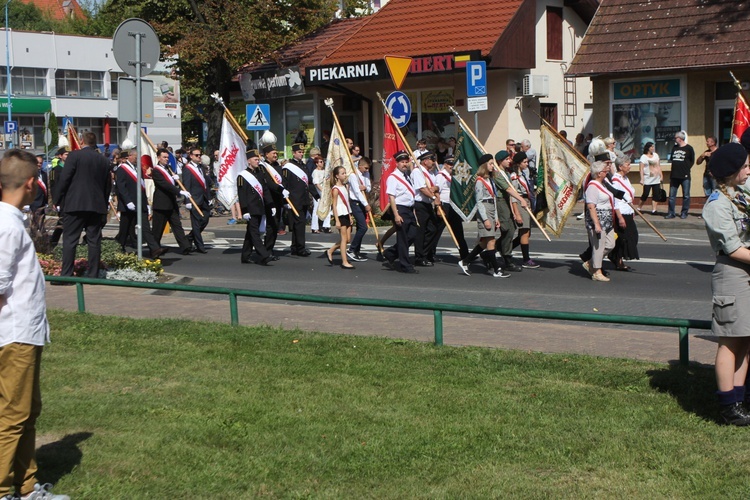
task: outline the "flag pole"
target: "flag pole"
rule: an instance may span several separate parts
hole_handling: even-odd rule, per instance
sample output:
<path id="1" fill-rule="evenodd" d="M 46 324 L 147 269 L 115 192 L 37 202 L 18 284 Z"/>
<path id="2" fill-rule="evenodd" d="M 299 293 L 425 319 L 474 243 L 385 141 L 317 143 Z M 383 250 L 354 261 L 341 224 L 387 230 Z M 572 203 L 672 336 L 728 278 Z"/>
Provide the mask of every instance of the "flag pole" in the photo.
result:
<path id="1" fill-rule="evenodd" d="M 155 145 L 144 131 L 141 128 L 141 135 L 148 143 L 155 153 L 157 149 Z M 195 202 L 190 194 L 188 197 L 191 203 L 199 214 L 203 217 L 204 215 L 200 208 Z M 187 191 L 182 183 L 179 178 L 174 179 L 179 186 L 182 191 Z"/>
<path id="2" fill-rule="evenodd" d="M 742 98 L 745 102 L 746 104 L 748 103 L 748 99 L 744 91 L 740 82 L 734 75 L 732 71 L 728 71 L 734 83 L 738 93 Z"/>
<path id="3" fill-rule="evenodd" d="M 325 101 L 326 106 L 330 108 L 334 120 L 337 131 L 340 137 L 344 138 L 346 137 L 343 133 L 340 123 L 333 107 L 333 100 L 331 99 Z M 369 218 L 376 237 L 377 247 L 379 247 L 379 237 L 376 225 L 371 211 Z M 354 168 L 354 163 L 350 152 L 348 147 L 344 149 L 346 149 L 346 153 L 353 168 Z"/>
<path id="4" fill-rule="evenodd" d="M 641 211 L 631 203 L 629 201 L 628 204 L 655 233 L 666 243 L 667 239 L 650 221 L 648 221 L 645 217 Z"/>
<path id="5" fill-rule="evenodd" d="M 405 146 L 408 144 L 400 128 L 396 123 L 390 111 L 386 105 L 380 93 L 376 92 L 377 95 L 386 112 L 402 142 Z M 456 248 L 460 250 L 460 246 L 454 233 L 441 206 L 436 207 L 438 213 L 442 219 L 451 236 Z M 413 152 L 409 153 L 416 165 L 418 165 L 418 160 L 413 156 Z"/>
<path id="6" fill-rule="evenodd" d="M 478 139 L 455 109 L 450 105 L 449 108 L 459 120 L 462 128 L 472 139 L 477 146 L 482 150 L 484 154 L 488 154 L 488 152 L 482 143 Z M 527 205 L 525 209 L 534 223 L 540 230 L 549 243 L 551 240 L 547 233 L 533 214 Z M 498 165 L 498 170 L 507 178 L 507 176 Z"/>

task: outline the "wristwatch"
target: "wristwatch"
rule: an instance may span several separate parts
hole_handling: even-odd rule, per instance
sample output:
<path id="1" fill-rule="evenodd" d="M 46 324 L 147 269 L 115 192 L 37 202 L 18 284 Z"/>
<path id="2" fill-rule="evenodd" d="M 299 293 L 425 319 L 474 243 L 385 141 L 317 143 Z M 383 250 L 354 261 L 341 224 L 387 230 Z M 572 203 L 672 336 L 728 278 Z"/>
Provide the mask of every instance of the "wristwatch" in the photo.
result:
<path id="1" fill-rule="evenodd" d="M 432 196 L 432 198 L 431 198 L 434 202 L 436 200 L 436 196 Z"/>

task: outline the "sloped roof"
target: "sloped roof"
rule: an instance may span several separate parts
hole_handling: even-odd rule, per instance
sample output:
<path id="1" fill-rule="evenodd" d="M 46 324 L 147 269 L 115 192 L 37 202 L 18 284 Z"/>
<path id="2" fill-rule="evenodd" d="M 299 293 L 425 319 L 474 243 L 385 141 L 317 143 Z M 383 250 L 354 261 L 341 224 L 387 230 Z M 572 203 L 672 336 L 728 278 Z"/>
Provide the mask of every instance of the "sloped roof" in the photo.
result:
<path id="1" fill-rule="evenodd" d="M 20 0 L 26 4 L 34 4 L 42 13 L 49 15 L 52 19 L 61 20 L 71 17 L 69 13 L 72 12 L 72 17 L 79 19 L 86 19 L 87 17 L 77 1 L 78 0 Z M 68 14 L 65 13 L 67 9 Z"/>
<path id="2" fill-rule="evenodd" d="M 602 0 L 567 74 L 579 76 L 692 68 L 730 67 L 750 64 L 750 0 Z"/>
<path id="3" fill-rule="evenodd" d="M 345 44 L 324 58 L 321 64 L 335 64 L 380 59 L 385 55 L 396 55 L 411 56 L 481 50 L 483 56 L 487 56 L 521 4 L 523 0 L 390 0 L 383 8 L 369 18 Z"/>

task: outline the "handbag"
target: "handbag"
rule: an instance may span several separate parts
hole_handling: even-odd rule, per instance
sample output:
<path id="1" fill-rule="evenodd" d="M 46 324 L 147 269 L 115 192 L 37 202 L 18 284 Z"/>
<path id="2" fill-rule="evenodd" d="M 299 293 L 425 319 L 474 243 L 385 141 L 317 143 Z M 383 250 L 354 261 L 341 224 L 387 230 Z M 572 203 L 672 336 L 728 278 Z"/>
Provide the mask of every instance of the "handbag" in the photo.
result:
<path id="1" fill-rule="evenodd" d="M 660 183 L 658 188 L 654 188 L 654 192 L 653 193 L 652 198 L 654 202 L 663 202 L 667 201 L 667 194 L 665 190 Z"/>

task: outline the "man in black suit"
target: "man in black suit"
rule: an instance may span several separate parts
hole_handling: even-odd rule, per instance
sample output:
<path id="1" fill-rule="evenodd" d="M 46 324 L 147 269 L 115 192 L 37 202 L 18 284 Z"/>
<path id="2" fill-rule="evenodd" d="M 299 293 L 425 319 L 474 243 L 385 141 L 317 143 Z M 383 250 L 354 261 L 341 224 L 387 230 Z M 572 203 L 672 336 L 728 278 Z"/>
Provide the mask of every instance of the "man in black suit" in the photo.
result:
<path id="1" fill-rule="evenodd" d="M 120 226 L 117 240 L 124 253 L 127 240 L 130 236 L 137 241 L 135 231 L 137 220 L 137 173 L 135 165 L 137 154 L 136 150 L 122 151 L 120 155 L 121 162 L 115 173 L 115 183 L 117 198 L 117 209 L 120 214 Z M 160 247 L 153 235 L 148 218 L 150 212 L 144 183 L 141 179 L 142 204 L 141 208 L 142 218 L 142 238 L 149 248 L 151 258 L 155 259 L 165 253 L 168 249 Z"/>
<path id="2" fill-rule="evenodd" d="M 198 148 L 191 148 L 189 155 L 189 160 L 182 172 L 183 183 L 186 190 L 191 194 L 192 198 L 196 205 L 194 206 L 189 202 L 185 204 L 190 213 L 191 227 L 191 231 L 188 238 L 195 247 L 196 251 L 203 254 L 207 253 L 202 236 L 202 232 L 208 225 L 210 213 L 209 198 L 209 182 L 204 174 L 203 166 L 201 163 L 201 150 Z M 196 208 L 196 206 L 200 208 L 204 215 L 201 215 Z"/>
<path id="3" fill-rule="evenodd" d="M 98 277 L 101 248 L 102 229 L 105 223 L 109 208 L 108 199 L 111 189 L 110 163 L 96 148 L 96 134 L 87 131 L 83 136 L 83 149 L 74 151 L 69 154 L 59 178 L 56 205 L 60 207 L 63 214 L 63 247 L 62 276 L 73 276 L 75 255 L 81 232 L 85 229 L 88 248 L 88 277 Z"/>
<path id="4" fill-rule="evenodd" d="M 191 250 L 191 245 L 184 232 L 180 218 L 177 196 L 190 197 L 190 192 L 181 190 L 176 183 L 178 176 L 171 173 L 169 165 L 169 152 L 164 148 L 157 150 L 157 164 L 153 168 L 152 173 L 155 189 L 153 200 L 153 214 L 152 219 L 154 236 L 159 246 L 167 221 L 170 225 L 182 255 L 188 255 Z"/>
<path id="5" fill-rule="evenodd" d="M 247 221 L 247 227 L 242 250 L 241 263 L 250 263 L 253 247 L 260 257 L 259 264 L 266 265 L 272 260 L 272 255 L 265 246 L 260 235 L 260 225 L 263 218 L 266 214 L 266 203 L 274 203 L 267 185 L 265 172 L 259 168 L 260 158 L 257 150 L 249 150 L 246 154 L 248 167 L 245 171 L 241 172 L 237 179 L 237 186 L 239 202 L 243 219 Z"/>
<path id="6" fill-rule="evenodd" d="M 284 201 L 284 198 L 289 196 L 288 191 L 284 188 L 281 173 L 281 168 L 277 160 L 278 154 L 274 145 L 268 145 L 263 148 L 264 159 L 260 161 L 260 166 L 264 171 L 264 175 L 268 182 L 268 188 L 271 193 L 272 204 L 266 204 L 266 220 L 267 224 L 264 241 L 267 250 L 272 254 L 281 227 L 280 223 Z"/>
<path id="7" fill-rule="evenodd" d="M 282 174 L 285 186 L 289 192 L 289 200 L 297 211 L 297 215 L 291 209 L 287 209 L 289 229 L 292 237 L 291 246 L 291 254 L 303 257 L 308 257 L 312 253 L 305 246 L 305 238 L 306 216 L 309 209 L 309 181 L 304 160 L 304 145 L 299 143 L 292 146 L 293 158 L 283 166 Z"/>

